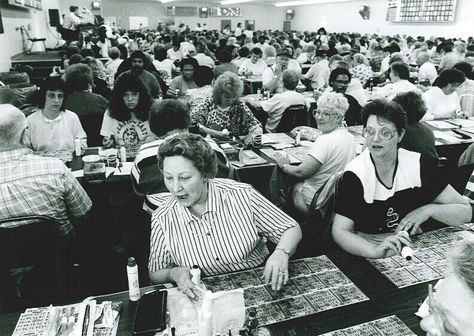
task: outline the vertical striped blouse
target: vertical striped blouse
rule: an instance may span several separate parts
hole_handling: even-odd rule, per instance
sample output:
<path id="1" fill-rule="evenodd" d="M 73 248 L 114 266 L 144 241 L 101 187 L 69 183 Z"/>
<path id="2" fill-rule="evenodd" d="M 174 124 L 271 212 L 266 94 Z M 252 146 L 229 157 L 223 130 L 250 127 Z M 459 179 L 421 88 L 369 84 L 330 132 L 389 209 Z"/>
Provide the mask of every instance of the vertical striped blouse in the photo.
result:
<path id="1" fill-rule="evenodd" d="M 265 243 L 267 239 L 277 244 L 281 236 L 287 229 L 296 226 L 296 222 L 256 191 L 249 185 L 226 179 L 213 179 L 208 181 L 208 199 L 205 213 L 199 218 L 193 215 L 188 208 L 182 206 L 172 197 L 152 215 L 149 272 L 173 267 L 198 265 L 206 275 L 213 275 L 237 271 L 259 266 L 263 263 L 269 253 Z"/>

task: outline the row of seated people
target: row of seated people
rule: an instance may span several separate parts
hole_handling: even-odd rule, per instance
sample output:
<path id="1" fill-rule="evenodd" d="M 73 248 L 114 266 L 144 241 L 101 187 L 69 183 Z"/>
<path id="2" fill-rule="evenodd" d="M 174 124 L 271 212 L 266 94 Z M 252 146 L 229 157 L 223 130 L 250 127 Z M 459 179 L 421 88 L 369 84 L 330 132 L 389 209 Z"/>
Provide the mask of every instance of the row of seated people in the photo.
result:
<path id="1" fill-rule="evenodd" d="M 296 251 L 301 240 L 305 238 L 297 222 L 248 185 L 216 177 L 218 169 L 217 156 L 208 141 L 201 136 L 187 133 L 190 118 L 185 106 L 176 101 L 168 100 L 153 105 L 151 122 L 157 126 L 152 128 L 162 137 L 161 143 L 156 143 L 153 150 L 164 184 L 169 192 L 151 218 L 149 276 L 152 283 L 174 282 L 185 293 L 191 297 L 196 295 L 190 275 L 191 265 L 199 265 L 205 275 L 215 275 L 264 265 L 263 277 L 273 290 L 279 290 L 289 281 L 288 260 Z M 437 221 L 450 226 L 457 226 L 471 221 L 472 213 L 469 201 L 455 191 L 439 173 L 432 160 L 427 160 L 418 153 L 399 148 L 407 128 L 407 116 L 399 104 L 383 100 L 375 100 L 362 108 L 362 119 L 367 148 L 361 154 L 347 163 L 337 187 L 332 237 L 340 247 L 352 254 L 372 258 L 381 258 L 400 253 L 402 245 L 412 246 L 411 239 L 395 233 L 404 230 L 412 236 L 418 234 L 428 222 Z M 89 198 L 77 181 L 59 160 L 33 155 L 24 145 L 28 124 L 22 112 L 10 105 L 1 105 L 0 119 L 2 142 L 2 169 L 6 170 L 2 177 L 2 217 L 18 214 L 45 212 L 55 217 L 66 212 L 74 216 L 84 216 L 91 206 Z M 180 118 L 186 123 L 166 132 L 160 125 L 166 114 L 171 125 Z M 336 129 L 343 113 L 320 111 L 326 121 L 334 117 Z M 66 217 L 60 229 L 67 239 L 74 228 Z M 268 239 L 277 246 L 271 254 L 265 243 Z M 40 181 L 46 186 L 43 191 L 33 190 Z M 339 94 L 330 94 L 342 104 L 345 99 Z M 9 172 L 23 171 L 21 178 Z M 451 274 L 450 281 L 460 279 Z M 422 324 L 429 327 L 429 321 Z"/>

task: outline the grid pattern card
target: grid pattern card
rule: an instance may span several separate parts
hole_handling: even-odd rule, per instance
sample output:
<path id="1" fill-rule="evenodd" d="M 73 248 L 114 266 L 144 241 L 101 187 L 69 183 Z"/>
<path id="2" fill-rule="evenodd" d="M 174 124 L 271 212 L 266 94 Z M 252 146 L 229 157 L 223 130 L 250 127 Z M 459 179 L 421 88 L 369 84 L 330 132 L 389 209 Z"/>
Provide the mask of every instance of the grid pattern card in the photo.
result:
<path id="1" fill-rule="evenodd" d="M 444 277 L 448 273 L 448 268 L 446 254 L 455 244 L 463 239 L 462 235 L 467 232 L 454 228 L 445 228 L 438 230 L 425 233 L 418 236 L 412 237 L 414 254 L 413 259 L 409 261 L 403 258 L 399 255 L 381 259 L 367 259 L 371 264 L 386 277 L 399 288 L 407 287 L 417 284 L 426 282 Z"/>
<path id="2" fill-rule="evenodd" d="M 216 276 L 202 279 L 207 288 L 213 291 L 229 289 L 243 288 L 246 308 L 252 307 L 256 308 L 259 325 L 264 325 L 283 321 L 327 310 L 368 300 L 367 296 L 345 276 L 327 256 L 316 257 L 290 261 L 288 269 L 290 278 L 286 286 L 277 292 L 272 290 L 271 286 L 263 284 L 260 276 L 264 273 L 262 268 L 233 273 L 222 276 Z"/>
<path id="3" fill-rule="evenodd" d="M 397 316 L 393 315 L 387 317 L 339 330 L 323 334 L 322 336 L 415 336 L 416 334 L 409 329 Z"/>

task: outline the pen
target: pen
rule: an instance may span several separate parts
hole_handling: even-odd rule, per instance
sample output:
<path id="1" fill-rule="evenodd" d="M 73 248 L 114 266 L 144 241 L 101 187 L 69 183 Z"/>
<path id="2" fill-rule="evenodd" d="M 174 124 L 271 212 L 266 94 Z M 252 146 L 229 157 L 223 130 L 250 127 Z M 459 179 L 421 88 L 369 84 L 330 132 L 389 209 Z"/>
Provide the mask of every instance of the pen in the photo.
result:
<path id="1" fill-rule="evenodd" d="M 176 330 L 175 326 L 174 328 L 173 326 L 171 329 L 171 336 L 175 336 Z"/>
<path id="2" fill-rule="evenodd" d="M 84 318 L 82 330 L 82 336 L 86 336 L 88 332 L 88 328 L 90 319 L 90 307 L 88 303 L 86 306 Z"/>

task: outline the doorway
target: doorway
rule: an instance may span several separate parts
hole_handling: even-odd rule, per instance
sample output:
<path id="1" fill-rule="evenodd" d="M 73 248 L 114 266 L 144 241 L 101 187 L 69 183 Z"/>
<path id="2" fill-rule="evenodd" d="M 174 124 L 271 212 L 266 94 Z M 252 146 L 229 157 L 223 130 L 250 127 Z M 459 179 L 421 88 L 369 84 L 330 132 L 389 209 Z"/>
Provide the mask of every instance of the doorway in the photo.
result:
<path id="1" fill-rule="evenodd" d="M 249 29 L 249 30 L 254 31 L 255 29 L 255 20 L 245 20 L 245 25 L 243 29 L 245 30 Z M 250 30 L 249 28 L 247 27 L 250 27 Z"/>
<path id="2" fill-rule="evenodd" d="M 228 28 L 232 30 L 231 24 L 231 20 L 221 20 L 221 33 L 227 25 L 228 26 L 230 27 Z"/>
<path id="3" fill-rule="evenodd" d="M 283 21 L 283 32 L 290 32 L 291 30 L 291 21 Z"/>

